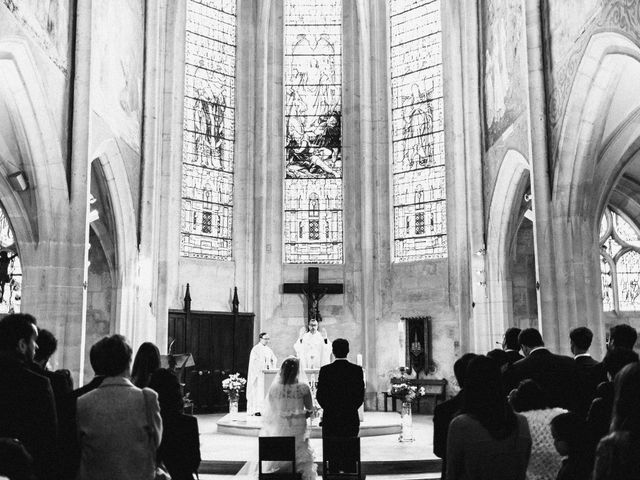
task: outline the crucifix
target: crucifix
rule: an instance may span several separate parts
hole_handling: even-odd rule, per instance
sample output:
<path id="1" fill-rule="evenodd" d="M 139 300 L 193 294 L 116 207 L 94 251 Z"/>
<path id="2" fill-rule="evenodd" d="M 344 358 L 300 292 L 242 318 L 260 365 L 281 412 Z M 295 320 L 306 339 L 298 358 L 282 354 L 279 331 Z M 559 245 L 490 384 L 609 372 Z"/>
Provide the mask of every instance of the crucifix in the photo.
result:
<path id="1" fill-rule="evenodd" d="M 319 302 L 326 294 L 343 294 L 343 284 L 335 283 L 319 283 L 319 269 L 316 267 L 308 267 L 307 283 L 283 283 L 283 293 L 287 293 L 303 294 L 307 300 L 307 307 L 308 315 L 307 324 L 311 319 L 322 320 L 319 310 Z"/>

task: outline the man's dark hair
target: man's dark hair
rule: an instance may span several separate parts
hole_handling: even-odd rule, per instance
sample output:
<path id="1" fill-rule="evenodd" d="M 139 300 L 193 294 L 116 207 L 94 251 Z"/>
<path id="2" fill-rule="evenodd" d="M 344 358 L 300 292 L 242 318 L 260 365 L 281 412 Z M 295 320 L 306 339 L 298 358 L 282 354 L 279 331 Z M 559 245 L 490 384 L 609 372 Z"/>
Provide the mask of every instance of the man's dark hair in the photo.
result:
<path id="1" fill-rule="evenodd" d="M 18 313 L 9 315 L 0 320 L 0 351 L 14 351 L 18 346 L 19 340 L 23 340 L 28 341 L 34 333 L 33 326 L 37 325 L 36 319 L 32 315 L 24 313 Z"/>
<path id="2" fill-rule="evenodd" d="M 123 336 L 116 334 L 106 339 L 103 346 L 104 348 L 104 374 L 107 376 L 116 376 L 124 372 L 130 364 L 132 355 L 132 350 Z"/>
<path id="3" fill-rule="evenodd" d="M 620 324 L 611 327 L 610 332 L 610 343 L 612 347 L 620 347 L 624 348 L 633 349 L 637 339 L 637 332 L 634 328 L 627 324 Z"/>
<path id="4" fill-rule="evenodd" d="M 332 342 L 332 349 L 333 353 L 336 358 L 345 358 L 349 352 L 349 343 L 346 339 L 338 338 Z"/>
<path id="5" fill-rule="evenodd" d="M 43 360 L 46 362 L 53 354 L 57 348 L 57 340 L 53 334 L 48 330 L 42 329 L 38 331 L 38 336 L 36 342 L 38 347 L 35 353 L 34 360 L 39 362 Z"/>
<path id="6" fill-rule="evenodd" d="M 267 336 L 267 332 L 261 332 L 259 335 L 259 339 L 262 339 L 266 334 Z"/>
<path id="7" fill-rule="evenodd" d="M 532 348 L 544 346 L 544 342 L 540 333 L 537 329 L 533 328 L 526 328 L 519 333 L 518 340 L 521 346 L 526 346 Z"/>
<path id="8" fill-rule="evenodd" d="M 105 369 L 105 365 L 106 361 L 105 356 L 105 344 L 109 337 L 104 337 L 94 344 L 91 348 L 89 354 L 89 358 L 91 366 L 96 376 L 106 376 Z"/>
<path id="9" fill-rule="evenodd" d="M 460 388 L 464 388 L 464 382 L 466 375 L 466 371 L 469 364 L 477 355 L 473 353 L 467 353 L 462 355 L 459 359 L 455 361 L 453 368 L 455 377 Z"/>
<path id="10" fill-rule="evenodd" d="M 493 349 L 486 354 L 486 356 L 494 360 L 498 364 L 500 368 L 509 363 L 509 357 L 507 352 L 501 349 Z"/>
<path id="11" fill-rule="evenodd" d="M 583 418 L 574 412 L 567 412 L 555 416 L 551 419 L 550 423 L 554 439 L 566 442 L 569 452 L 574 452 L 587 451 L 592 443 L 589 441 L 590 435 L 587 424 Z"/>
<path id="12" fill-rule="evenodd" d="M 521 332 L 521 329 L 517 327 L 510 327 L 505 331 L 504 338 L 504 344 L 505 348 L 515 350 L 517 351 L 520 350 L 520 344 L 518 339 Z"/>
<path id="13" fill-rule="evenodd" d="M 602 362 L 603 367 L 606 372 L 610 374 L 612 378 L 625 366 L 631 363 L 638 362 L 639 358 L 638 354 L 634 351 L 627 348 L 619 347 L 614 347 L 607 352 Z"/>
<path id="14" fill-rule="evenodd" d="M 588 350 L 591 345 L 593 337 L 593 332 L 589 328 L 582 326 L 584 327 L 578 327 L 571 330 L 569 335 L 570 339 L 577 348 L 581 350 Z"/>
<path id="15" fill-rule="evenodd" d="M 515 411 L 520 412 L 534 410 L 542 410 L 548 407 L 548 400 L 547 395 L 541 386 L 536 381 L 529 379 L 527 379 L 520 382 L 514 393 L 510 396 L 511 404 Z"/>

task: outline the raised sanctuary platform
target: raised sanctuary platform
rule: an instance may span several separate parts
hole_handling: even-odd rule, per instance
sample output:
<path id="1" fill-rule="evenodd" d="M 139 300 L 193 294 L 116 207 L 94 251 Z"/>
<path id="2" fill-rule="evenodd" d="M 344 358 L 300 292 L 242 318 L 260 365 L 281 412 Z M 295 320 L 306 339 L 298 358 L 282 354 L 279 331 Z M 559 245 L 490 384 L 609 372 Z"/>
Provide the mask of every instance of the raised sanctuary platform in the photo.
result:
<path id="1" fill-rule="evenodd" d="M 398 413 L 372 412 L 365 412 L 363 421 L 360 425 L 360 437 L 364 437 L 399 434 L 401 430 L 400 417 Z M 249 416 L 244 412 L 234 414 L 227 414 L 217 421 L 217 432 L 226 434 L 253 437 L 258 437 L 262 422 L 261 417 Z M 321 438 L 322 434 L 321 427 L 317 426 L 311 426 L 311 438 Z"/>
<path id="2" fill-rule="evenodd" d="M 441 462 L 433 453 L 433 428 L 431 415 L 413 415 L 415 441 L 411 443 L 402 443 L 398 441 L 398 433 L 393 434 L 363 437 L 361 441 L 361 457 L 363 464 L 363 470 L 366 475 L 394 475 L 393 480 L 404 479 L 412 479 L 425 480 L 439 477 Z M 218 422 L 227 414 L 206 414 L 197 416 L 199 426 L 202 461 L 200 469 L 201 478 L 206 478 L 203 474 L 225 475 L 227 479 L 231 475 L 235 475 L 247 461 L 255 461 L 258 454 L 258 437 L 222 433 L 218 428 Z M 316 463 L 321 464 L 322 458 L 322 438 L 312 438 L 310 442 L 315 453 Z M 399 419 L 399 413 L 365 412 L 365 415 L 395 416 Z M 384 476 L 376 480 L 391 480 Z M 218 476 L 215 480 L 222 480 Z"/>

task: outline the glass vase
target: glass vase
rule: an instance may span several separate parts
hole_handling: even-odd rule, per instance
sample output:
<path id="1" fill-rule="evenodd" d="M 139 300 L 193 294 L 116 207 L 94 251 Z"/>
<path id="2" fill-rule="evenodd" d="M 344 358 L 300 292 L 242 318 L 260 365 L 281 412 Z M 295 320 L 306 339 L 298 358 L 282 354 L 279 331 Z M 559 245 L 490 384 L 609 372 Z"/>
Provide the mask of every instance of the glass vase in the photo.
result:
<path id="1" fill-rule="evenodd" d="M 238 412 L 238 408 L 239 396 L 237 392 L 230 392 L 229 395 L 229 413 L 232 414 L 237 414 Z"/>
<path id="2" fill-rule="evenodd" d="M 401 411 L 401 432 L 399 438 L 399 442 L 412 442 L 416 439 L 413 434 L 412 415 L 412 403 L 403 401 Z"/>

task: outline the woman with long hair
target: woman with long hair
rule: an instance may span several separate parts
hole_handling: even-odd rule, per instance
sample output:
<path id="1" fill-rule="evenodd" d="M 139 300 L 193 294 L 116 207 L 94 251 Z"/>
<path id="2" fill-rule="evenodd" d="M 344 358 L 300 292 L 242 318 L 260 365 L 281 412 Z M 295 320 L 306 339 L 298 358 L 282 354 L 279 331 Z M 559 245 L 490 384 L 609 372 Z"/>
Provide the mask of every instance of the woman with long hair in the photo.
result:
<path id="1" fill-rule="evenodd" d="M 547 396 L 538 383 L 531 379 L 527 379 L 520 382 L 517 388 L 511 391 L 509 395 L 509 402 L 512 408 L 524 416 L 527 420 L 532 440 L 531 454 L 527 470 L 527 480 L 555 480 L 562 465 L 562 460 L 555 448 L 550 423 L 554 417 L 567 412 L 567 410 L 557 407 L 549 407 Z"/>
<path id="2" fill-rule="evenodd" d="M 161 443 L 158 449 L 157 461 L 164 464 L 173 480 L 192 480 L 197 473 L 201 460 L 198 423 L 195 417 L 183 414 L 183 397 L 181 387 L 177 377 L 170 370 L 162 368 L 157 370 L 150 378 L 149 388 L 157 392 L 163 426 L 163 434 Z"/>
<path id="3" fill-rule="evenodd" d="M 146 342 L 141 344 L 137 352 L 132 366 L 131 377 L 132 383 L 139 388 L 144 388 L 148 387 L 151 376 L 154 372 L 160 368 L 161 359 L 158 347 L 154 344 L 150 342 Z"/>
<path id="4" fill-rule="evenodd" d="M 499 366 L 495 361 L 485 356 L 478 356 L 469 363 L 465 377 L 465 384 L 462 413 L 450 423 L 447 446 L 447 480 L 524 480 L 531 450 L 531 437 L 525 416 L 515 414 L 507 402 Z"/>
<path id="5" fill-rule="evenodd" d="M 593 476 L 593 480 L 636 480 L 640 478 L 640 364 L 636 362 L 626 366 L 616 375 L 614 382 L 615 393 L 612 420 L 609 434 L 601 439 L 597 448 Z"/>
<path id="6" fill-rule="evenodd" d="M 317 476 L 314 455 L 309 443 L 309 434 L 307 426 L 307 419 L 313 410 L 312 397 L 308 383 L 300 380 L 300 363 L 298 358 L 288 357 L 282 363 L 278 377 L 272 384 L 265 400 L 262 415 L 262 427 L 259 436 L 295 436 L 296 458 L 296 470 L 300 472 L 303 480 L 316 480 Z M 241 470 L 238 476 L 243 477 L 257 477 L 257 465 L 252 462 Z M 277 462 L 266 462 L 263 471 L 272 472 L 276 471 L 281 467 Z"/>

